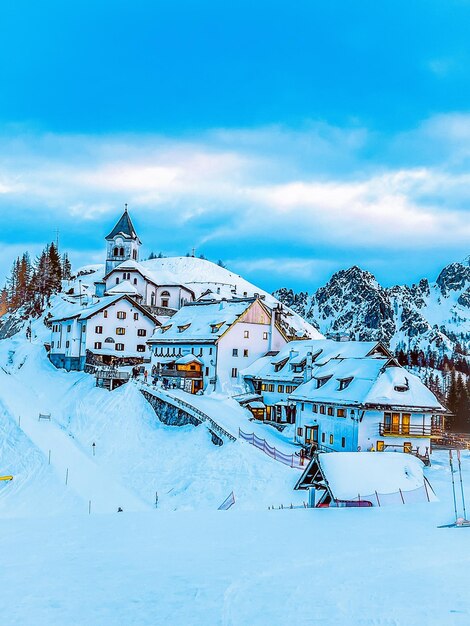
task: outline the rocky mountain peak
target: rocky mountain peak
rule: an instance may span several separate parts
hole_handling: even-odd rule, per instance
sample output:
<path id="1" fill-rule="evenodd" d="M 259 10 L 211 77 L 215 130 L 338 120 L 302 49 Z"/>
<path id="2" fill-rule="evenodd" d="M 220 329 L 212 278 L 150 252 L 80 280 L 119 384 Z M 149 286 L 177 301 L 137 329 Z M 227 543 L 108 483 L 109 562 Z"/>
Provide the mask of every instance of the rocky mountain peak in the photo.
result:
<path id="1" fill-rule="evenodd" d="M 439 275 L 436 282 L 440 288 L 443 295 L 446 296 L 452 291 L 459 291 L 463 289 L 468 285 L 470 285 L 470 264 L 465 264 L 456 262 L 449 265 L 444 268 Z"/>
<path id="2" fill-rule="evenodd" d="M 398 285 L 384 289 L 371 273 L 356 266 L 336 272 L 325 285 L 310 295 L 304 291 L 296 293 L 289 289 L 282 289 L 274 293 L 280 300 L 295 310 L 327 336 L 347 336 L 360 340 L 379 340 L 390 344 L 392 348 L 413 346 L 426 351 L 428 349 L 451 352 L 458 347 L 470 352 L 470 257 L 463 262 L 450 264 L 442 270 L 436 282 L 431 284 L 425 277 L 413 285 Z M 452 293 L 454 298 L 446 297 Z"/>

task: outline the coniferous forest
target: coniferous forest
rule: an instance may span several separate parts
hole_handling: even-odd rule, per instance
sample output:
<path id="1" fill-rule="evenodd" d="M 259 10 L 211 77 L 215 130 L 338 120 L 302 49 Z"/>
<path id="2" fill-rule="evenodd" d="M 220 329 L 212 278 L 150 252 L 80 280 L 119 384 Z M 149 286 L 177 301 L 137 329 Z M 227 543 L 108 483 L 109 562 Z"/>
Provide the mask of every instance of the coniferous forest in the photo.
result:
<path id="1" fill-rule="evenodd" d="M 62 280 L 69 280 L 71 276 L 71 266 L 67 253 L 60 255 L 56 244 L 52 242 L 46 246 L 35 260 L 31 260 L 30 254 L 26 252 L 14 261 L 10 274 L 0 296 L 0 314 L 24 309 L 24 317 L 41 315 L 47 305 L 50 296 L 61 291 Z"/>

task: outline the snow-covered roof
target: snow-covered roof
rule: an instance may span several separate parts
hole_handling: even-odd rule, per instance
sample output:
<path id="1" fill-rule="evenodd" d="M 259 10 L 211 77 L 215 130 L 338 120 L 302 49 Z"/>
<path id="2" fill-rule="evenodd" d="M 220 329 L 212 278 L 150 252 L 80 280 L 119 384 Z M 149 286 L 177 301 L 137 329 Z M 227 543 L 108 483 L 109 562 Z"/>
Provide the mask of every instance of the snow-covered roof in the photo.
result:
<path id="1" fill-rule="evenodd" d="M 149 343 L 179 343 L 193 341 L 215 341 L 251 306 L 255 300 L 233 300 L 216 303 L 202 303 L 187 305 L 181 308 L 164 326 L 157 328 Z"/>
<path id="2" fill-rule="evenodd" d="M 345 404 L 359 406 L 381 406 L 418 408 L 424 408 L 441 411 L 445 410 L 433 394 L 422 382 L 419 378 L 396 364 L 395 360 L 384 357 L 366 357 L 362 358 L 332 359 L 325 364 L 314 367 L 312 373 L 312 379 L 299 386 L 292 394 L 293 399 L 336 404 Z"/>
<path id="3" fill-rule="evenodd" d="M 375 453 L 371 452 L 330 452 L 332 453 L 318 453 L 318 462 L 334 498 L 340 500 L 351 500 L 377 493 L 386 494 L 411 491 L 424 486 L 423 463 L 413 455 L 396 452 Z"/>
<path id="4" fill-rule="evenodd" d="M 241 372 L 244 376 L 270 380 L 288 380 L 302 376 L 301 372 L 292 372 L 292 365 L 301 365 L 306 359 L 308 354 L 311 353 L 314 365 L 324 364 L 333 358 L 365 357 L 373 354 L 373 358 L 390 354 L 379 342 L 363 342 L 351 341 L 341 342 L 325 339 L 316 339 L 314 340 L 290 341 L 274 356 L 266 356 L 259 359 Z M 283 366 L 279 367 L 283 362 Z"/>
<path id="5" fill-rule="evenodd" d="M 87 319 L 91 317 L 100 311 L 117 302 L 124 297 L 122 294 L 117 294 L 115 295 L 107 296 L 102 298 L 95 304 L 91 306 L 84 308 L 81 312 L 79 316 L 79 320 Z"/>
<path id="6" fill-rule="evenodd" d="M 88 319 L 102 310 L 114 304 L 123 299 L 127 301 L 137 308 L 145 315 L 157 323 L 158 323 L 154 317 L 127 294 L 117 294 L 113 295 L 109 295 L 99 299 L 97 302 L 84 308 L 78 308 L 77 305 L 57 308 L 58 313 L 49 321 L 54 322 L 63 321 L 69 319 L 77 318 L 80 320 Z"/>
<path id="7" fill-rule="evenodd" d="M 139 295 L 139 292 L 136 286 L 129 281 L 131 280 L 125 280 L 112 287 L 113 288 L 108 289 L 106 293 L 111 295 L 116 294 L 128 294 Z"/>
<path id="8" fill-rule="evenodd" d="M 111 271 L 126 271 L 137 270 L 146 278 L 157 285 L 181 285 L 193 293 L 196 300 L 208 291 L 213 293 L 212 299 L 239 297 L 237 298 L 253 297 L 257 294 L 264 298 L 264 302 L 271 308 L 280 303 L 275 297 L 249 282 L 240 276 L 219 265 L 205 259 L 194 257 L 169 257 L 152 259 L 140 262 L 129 260 L 122 263 Z M 296 313 L 283 305 L 284 313 L 281 326 L 286 334 L 303 338 L 307 336 L 318 339 L 324 338 L 313 326 L 304 320 Z"/>
<path id="9" fill-rule="evenodd" d="M 184 365 L 195 362 L 201 365 L 202 365 L 202 361 L 196 357 L 197 356 L 190 354 L 188 354 L 183 356 L 176 359 L 176 364 L 180 365 Z"/>

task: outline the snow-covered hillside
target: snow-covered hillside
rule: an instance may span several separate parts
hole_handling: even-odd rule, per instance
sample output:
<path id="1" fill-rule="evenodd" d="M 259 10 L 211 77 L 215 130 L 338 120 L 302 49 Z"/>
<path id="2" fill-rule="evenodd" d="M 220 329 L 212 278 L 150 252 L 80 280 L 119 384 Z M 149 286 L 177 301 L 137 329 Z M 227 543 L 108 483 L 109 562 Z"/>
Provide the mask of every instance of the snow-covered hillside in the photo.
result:
<path id="1" fill-rule="evenodd" d="M 236 493 L 238 508 L 264 508 L 276 501 L 302 501 L 302 494 L 291 492 L 299 471 L 277 463 L 247 444 L 235 442 L 216 447 L 207 428 L 194 426 L 174 427 L 162 424 L 136 386 L 129 384 L 111 393 L 95 387 L 95 377 L 83 373 L 58 370 L 48 361 L 43 343 L 49 332 L 40 318 L 32 323 L 32 342 L 27 340 L 24 329 L 11 338 L 0 341 L 0 366 L 1 464 L 0 473 L 13 473 L 16 477 L 11 485 L 0 485 L 0 515 L 16 516 L 38 512 L 45 514 L 86 511 L 90 500 L 95 512 L 114 512 L 120 505 L 127 510 L 144 510 L 154 504 L 156 491 L 159 495 L 159 508 L 168 510 L 217 508 L 232 490 Z M 51 415 L 51 422 L 38 420 L 39 412 Z M 68 485 L 64 482 L 68 468 Z"/>
<path id="2" fill-rule="evenodd" d="M 280 464 L 247 443 L 238 440 L 215 446 L 205 426 L 164 426 L 133 383 L 112 392 L 96 388 L 92 375 L 56 370 L 47 359 L 43 345 L 50 337 L 43 317 L 32 321 L 30 341 L 24 324 L 15 335 L 0 341 L 0 474 L 14 474 L 13 482 L 0 482 L 0 550 L 2 561 L 1 623 L 10 626 L 176 625 L 279 626 L 289 623 L 364 626 L 382 625 L 417 626 L 421 624 L 459 626 L 467 623 L 470 612 L 468 597 L 470 534 L 465 530 L 438 529 L 437 525 L 450 522 L 453 516 L 449 469 L 445 453 L 435 453 L 426 472 L 440 500 L 435 503 L 367 509 L 303 509 L 304 492 L 292 491 L 300 471 Z M 51 306 L 54 311 L 81 306 L 75 294 L 53 296 Z M 470 454 L 463 453 L 465 488 L 469 502 Z M 233 489 L 237 503 L 227 512 L 216 509 Z M 91 273 L 77 279 L 86 291 Z M 38 420 L 39 413 L 51 413 L 51 420 Z"/>
<path id="3" fill-rule="evenodd" d="M 468 257 L 461 263 L 454 263 L 444 268 L 433 284 L 424 278 L 417 284 L 383 288 L 372 274 L 355 266 L 335 273 L 327 284 L 312 294 L 305 292 L 297 294 L 288 289 L 281 289 L 274 293 L 285 304 L 295 310 L 307 320 L 316 325 L 323 334 L 335 334 L 352 336 L 360 340 L 383 340 L 394 349 L 400 346 L 450 352 L 460 345 L 468 352 L 470 348 L 470 261 Z"/>

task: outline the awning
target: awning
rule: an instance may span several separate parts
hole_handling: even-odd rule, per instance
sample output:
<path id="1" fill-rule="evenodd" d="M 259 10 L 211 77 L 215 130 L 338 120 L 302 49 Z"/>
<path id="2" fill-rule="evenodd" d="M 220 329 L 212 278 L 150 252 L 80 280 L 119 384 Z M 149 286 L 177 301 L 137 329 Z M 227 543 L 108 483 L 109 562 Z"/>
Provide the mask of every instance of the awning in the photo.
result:
<path id="1" fill-rule="evenodd" d="M 248 403 L 248 406 L 253 409 L 262 409 L 264 410 L 266 408 L 263 402 L 257 401 L 252 401 Z"/>
<path id="2" fill-rule="evenodd" d="M 176 360 L 176 364 L 177 364 L 181 365 L 190 363 L 195 362 L 201 365 L 203 364 L 202 361 L 192 354 L 188 354 L 186 355 L 181 357 Z"/>
<path id="3" fill-rule="evenodd" d="M 263 397 L 259 394 L 253 393 L 245 393 L 235 396 L 233 396 L 233 399 L 237 401 L 240 405 L 244 405 L 250 403 L 248 402 L 257 401 L 261 401 Z"/>

